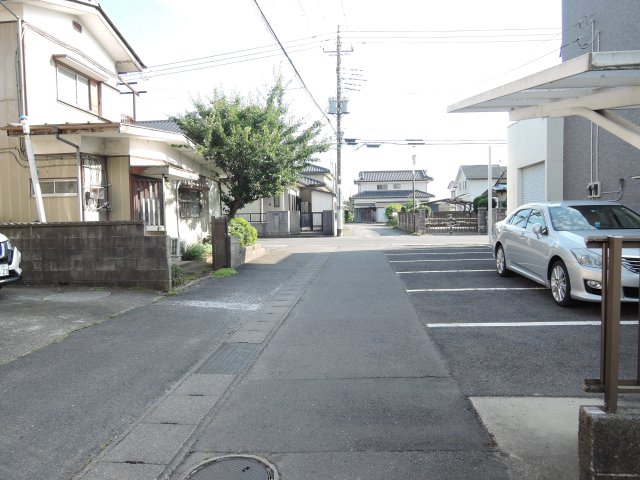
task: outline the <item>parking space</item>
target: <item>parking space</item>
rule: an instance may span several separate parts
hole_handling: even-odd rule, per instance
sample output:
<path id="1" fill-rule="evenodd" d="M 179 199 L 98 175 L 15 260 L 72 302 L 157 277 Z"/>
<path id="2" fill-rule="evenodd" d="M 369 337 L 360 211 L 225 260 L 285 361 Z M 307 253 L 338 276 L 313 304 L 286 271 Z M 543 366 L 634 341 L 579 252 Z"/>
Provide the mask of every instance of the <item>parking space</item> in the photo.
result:
<path id="1" fill-rule="evenodd" d="M 438 347 L 448 369 L 505 455 L 511 478 L 546 480 L 578 477 L 578 410 L 580 405 L 602 405 L 602 394 L 586 394 L 581 390 L 584 378 L 598 378 L 600 365 L 600 304 L 581 303 L 572 308 L 560 308 L 553 300 L 549 289 L 517 275 L 507 278 L 498 276 L 489 246 L 410 247 L 385 252 L 388 263 L 403 283 L 408 297 L 432 340 Z M 621 378 L 634 378 L 636 373 L 638 340 L 638 304 L 623 304 L 620 355 Z M 621 397 L 621 402 L 640 405 L 640 395 Z"/>
<path id="2" fill-rule="evenodd" d="M 496 275 L 494 260 L 489 247 L 479 246 L 412 248 L 385 251 L 385 257 L 404 285 L 408 296 L 429 334 L 437 344 L 465 393 L 470 396 L 512 395 L 585 396 L 599 403 L 600 396 L 581 392 L 583 379 L 599 376 L 600 304 L 581 303 L 572 308 L 561 308 L 555 304 L 548 289 L 521 276 L 505 278 Z M 623 377 L 634 375 L 636 362 L 638 305 L 624 304 L 622 310 L 621 368 Z"/>

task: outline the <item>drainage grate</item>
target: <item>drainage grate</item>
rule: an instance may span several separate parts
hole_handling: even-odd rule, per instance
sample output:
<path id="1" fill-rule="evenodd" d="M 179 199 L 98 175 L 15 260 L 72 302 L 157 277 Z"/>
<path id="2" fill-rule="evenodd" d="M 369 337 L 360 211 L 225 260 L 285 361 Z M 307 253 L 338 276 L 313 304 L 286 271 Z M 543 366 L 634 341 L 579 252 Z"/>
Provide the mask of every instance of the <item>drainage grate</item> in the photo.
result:
<path id="1" fill-rule="evenodd" d="M 236 375 L 242 372 L 247 365 L 252 361 L 260 348 L 259 344 L 239 343 L 225 343 L 197 370 L 197 374 L 227 374 Z"/>
<path id="2" fill-rule="evenodd" d="M 230 457 L 223 457 L 206 462 L 195 468 L 186 478 L 186 480 L 273 480 L 276 478 L 274 469 L 265 462 L 255 457 L 243 456 L 234 456 Z"/>

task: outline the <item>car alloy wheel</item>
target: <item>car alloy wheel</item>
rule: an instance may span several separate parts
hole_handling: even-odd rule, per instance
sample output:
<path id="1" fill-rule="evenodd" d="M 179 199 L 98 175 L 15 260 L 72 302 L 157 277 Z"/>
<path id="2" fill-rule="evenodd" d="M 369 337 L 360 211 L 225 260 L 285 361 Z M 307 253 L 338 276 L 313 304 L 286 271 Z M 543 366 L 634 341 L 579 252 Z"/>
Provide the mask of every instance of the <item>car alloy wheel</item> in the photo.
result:
<path id="1" fill-rule="evenodd" d="M 573 302 L 570 293 L 571 290 L 569 278 L 565 264 L 561 260 L 557 260 L 552 267 L 550 278 L 550 285 L 553 298 L 556 303 L 561 306 L 570 306 Z"/>
<path id="2" fill-rule="evenodd" d="M 510 272 L 506 267 L 506 259 L 503 247 L 501 245 L 496 248 L 496 270 L 499 275 L 504 277 L 509 276 Z"/>

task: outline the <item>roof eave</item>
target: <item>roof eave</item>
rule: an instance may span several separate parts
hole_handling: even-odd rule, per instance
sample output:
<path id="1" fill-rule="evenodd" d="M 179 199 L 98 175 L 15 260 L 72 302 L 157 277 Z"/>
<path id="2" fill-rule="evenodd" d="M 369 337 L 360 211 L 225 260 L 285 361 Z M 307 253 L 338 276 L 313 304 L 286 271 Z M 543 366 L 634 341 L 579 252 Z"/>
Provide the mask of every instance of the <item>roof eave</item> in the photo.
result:
<path id="1" fill-rule="evenodd" d="M 451 105 L 446 110 L 450 113 L 485 112 L 506 112 L 543 103 L 544 95 L 535 102 L 526 99 L 524 95 L 520 100 L 508 97 L 520 92 L 530 93 L 528 99 L 535 98 L 529 91 L 540 89 L 545 85 L 596 71 L 640 70 L 640 50 L 632 50 L 630 51 L 595 52 L 588 53 L 547 69 L 473 96 Z M 601 85 L 594 83 L 584 85 L 595 88 Z M 606 75 L 602 75 L 597 81 L 602 82 Z M 585 86 L 575 86 L 574 88 L 585 88 Z"/>

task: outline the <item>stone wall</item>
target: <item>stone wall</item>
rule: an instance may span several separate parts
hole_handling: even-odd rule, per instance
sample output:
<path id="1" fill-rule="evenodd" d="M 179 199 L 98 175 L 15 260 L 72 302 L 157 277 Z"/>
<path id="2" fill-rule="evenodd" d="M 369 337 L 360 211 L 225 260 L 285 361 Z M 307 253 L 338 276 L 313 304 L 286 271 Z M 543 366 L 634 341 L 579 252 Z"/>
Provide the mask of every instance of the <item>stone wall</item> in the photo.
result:
<path id="1" fill-rule="evenodd" d="M 165 234 L 145 236 L 143 222 L 92 222 L 85 223 L 9 224 L 0 224 L 0 229 L 22 253 L 23 283 L 29 285 L 68 285 L 92 287 L 140 288 L 167 291 L 171 288 L 169 239 Z"/>
<path id="2" fill-rule="evenodd" d="M 398 223 L 397 227 L 402 230 L 419 235 L 425 234 L 426 223 L 426 219 L 425 212 L 421 210 L 415 213 L 406 213 L 398 212 L 397 215 Z"/>

